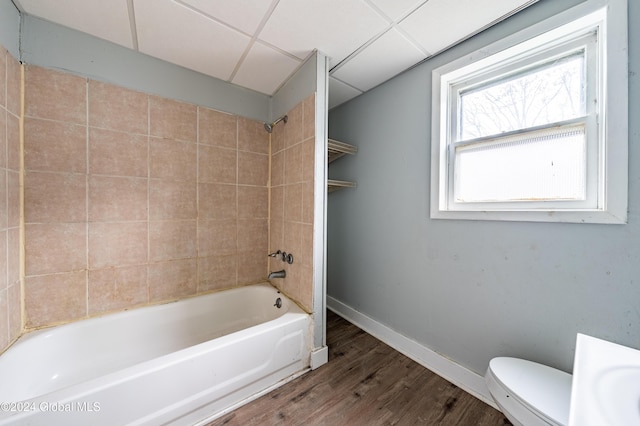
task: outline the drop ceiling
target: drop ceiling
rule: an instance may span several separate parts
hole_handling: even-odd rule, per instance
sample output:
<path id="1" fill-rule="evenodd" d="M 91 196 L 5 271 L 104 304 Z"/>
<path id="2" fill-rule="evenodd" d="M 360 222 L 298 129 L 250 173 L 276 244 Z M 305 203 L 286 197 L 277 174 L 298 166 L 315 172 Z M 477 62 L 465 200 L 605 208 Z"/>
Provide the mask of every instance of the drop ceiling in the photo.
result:
<path id="1" fill-rule="evenodd" d="M 267 95 L 273 95 L 314 51 L 318 50 L 330 58 L 329 108 L 336 106 L 378 85 L 427 58 L 461 41 L 538 0 L 63 0 L 12 0 L 22 12 L 77 30 L 140 52 Z"/>

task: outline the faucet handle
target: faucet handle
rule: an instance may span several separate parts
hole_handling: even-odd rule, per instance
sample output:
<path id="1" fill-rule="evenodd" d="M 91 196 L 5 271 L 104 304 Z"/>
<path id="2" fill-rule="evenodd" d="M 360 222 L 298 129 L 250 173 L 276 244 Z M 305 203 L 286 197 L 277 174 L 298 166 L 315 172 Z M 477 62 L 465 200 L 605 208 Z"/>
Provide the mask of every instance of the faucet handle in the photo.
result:
<path id="1" fill-rule="evenodd" d="M 279 256 L 282 253 L 281 250 L 276 250 L 278 251 L 268 254 L 268 257 L 274 257 L 274 258 Z"/>

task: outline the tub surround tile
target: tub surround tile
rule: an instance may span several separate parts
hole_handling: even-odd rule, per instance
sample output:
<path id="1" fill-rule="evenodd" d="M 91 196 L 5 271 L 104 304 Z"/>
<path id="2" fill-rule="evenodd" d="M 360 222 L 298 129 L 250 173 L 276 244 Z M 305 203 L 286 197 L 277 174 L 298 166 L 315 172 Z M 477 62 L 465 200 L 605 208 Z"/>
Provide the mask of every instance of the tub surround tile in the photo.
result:
<path id="1" fill-rule="evenodd" d="M 281 280 L 281 287 L 285 294 L 289 296 L 293 299 L 299 302 L 301 298 L 300 289 L 300 281 L 301 277 L 299 273 L 300 269 L 299 267 L 293 267 L 293 265 L 286 265 L 285 269 L 287 272 L 287 277 Z"/>
<path id="2" fill-rule="evenodd" d="M 272 156 L 271 163 L 271 186 L 274 187 L 283 185 L 285 181 L 285 151 L 280 151 Z"/>
<path id="3" fill-rule="evenodd" d="M 4 348 L 8 346 L 9 342 L 9 324 L 7 320 L 5 320 L 8 316 L 8 311 L 9 307 L 8 302 L 8 292 L 6 288 L 0 290 L 0 348 Z"/>
<path id="4" fill-rule="evenodd" d="M 287 252 L 289 252 L 293 254 L 297 257 L 301 256 L 302 252 L 302 247 L 301 249 L 302 242 L 303 224 L 296 222 L 291 222 L 285 221 L 284 226 L 284 243 L 283 247 L 285 247 Z M 298 261 L 293 264 L 298 266 Z"/>
<path id="5" fill-rule="evenodd" d="M 149 220 L 167 220 L 194 219 L 197 215 L 197 185 L 195 182 L 181 181 L 173 181 L 162 179 L 151 179 L 149 182 Z"/>
<path id="6" fill-rule="evenodd" d="M 169 139 L 163 139 L 152 137 L 149 143 L 149 176 L 152 178 L 161 178 L 175 180 L 196 181 L 197 177 L 197 168 L 193 166 L 196 164 L 197 156 L 197 145 L 193 143 Z"/>
<path id="7" fill-rule="evenodd" d="M 269 154 L 269 134 L 265 129 L 263 123 L 245 118 L 239 116 L 238 121 L 238 150 L 264 154 Z M 284 122 L 280 122 L 277 126 L 284 124 Z"/>
<path id="8" fill-rule="evenodd" d="M 301 284 L 299 288 L 300 302 L 305 310 L 310 313 L 314 312 L 313 307 L 313 286 L 306 284 Z M 301 283 L 313 283 L 313 267 L 304 267 L 300 269 L 302 273 L 300 280 Z"/>
<path id="9" fill-rule="evenodd" d="M 288 122 L 286 123 L 285 142 L 285 148 L 289 148 L 303 140 L 303 110 L 302 103 L 298 103 L 288 114 Z"/>
<path id="10" fill-rule="evenodd" d="M 302 222 L 308 224 L 313 224 L 314 214 L 314 182 L 306 182 L 302 184 Z"/>
<path id="11" fill-rule="evenodd" d="M 53 223 L 49 224 L 25 224 L 25 244 L 26 276 L 74 271 L 86 269 L 86 225 L 82 223 Z"/>
<path id="12" fill-rule="evenodd" d="M 278 250 L 287 251 L 284 247 L 284 222 L 281 220 L 271 220 L 270 225 L 270 245 L 269 252 L 272 253 Z"/>
<path id="13" fill-rule="evenodd" d="M 170 300 L 195 294 L 197 286 L 197 263 L 195 259 L 185 259 L 172 261 L 156 263 L 149 265 L 149 296 L 151 302 Z"/>
<path id="14" fill-rule="evenodd" d="M 91 128 L 89 130 L 89 173 L 96 174 L 118 176 L 148 177 L 148 137 L 144 135 L 133 134 L 110 130 Z"/>
<path id="15" fill-rule="evenodd" d="M 276 154 L 282 151 L 285 147 L 285 143 L 286 123 L 281 123 L 275 126 L 271 134 L 271 155 Z"/>
<path id="16" fill-rule="evenodd" d="M 6 168 L 15 171 L 19 171 L 20 167 L 20 138 L 19 121 L 18 117 L 11 114 L 6 114 L 7 152 L 7 159 Z"/>
<path id="17" fill-rule="evenodd" d="M 94 315 L 129 308 L 135 306 L 146 304 L 148 302 L 147 265 L 136 265 L 127 267 L 111 268 L 89 271 L 88 278 L 88 315 Z"/>
<path id="18" fill-rule="evenodd" d="M 284 202 L 284 217 L 285 221 L 291 221 L 300 222 L 302 219 L 302 184 L 294 184 L 285 186 Z"/>
<path id="19" fill-rule="evenodd" d="M 5 230 L 8 226 L 8 212 L 9 206 L 7 202 L 7 171 L 3 167 L 0 171 L 0 231 Z M 0 243 L 4 240 L 0 239 Z M 1 256 L 0 259 L 4 259 Z"/>
<path id="20" fill-rule="evenodd" d="M 238 251 L 262 251 L 265 255 L 268 248 L 268 219 L 238 219 Z"/>
<path id="21" fill-rule="evenodd" d="M 20 243 L 19 228 L 9 228 L 7 231 L 7 285 L 10 286 L 15 285 L 20 286 Z"/>
<path id="22" fill-rule="evenodd" d="M 151 262 L 164 261 L 178 259 L 186 259 L 196 257 L 197 236 L 197 224 L 196 220 L 187 220 L 183 221 L 151 221 L 149 224 L 149 254 Z"/>
<path id="23" fill-rule="evenodd" d="M 268 259 L 264 250 L 251 250 L 249 251 L 240 251 L 238 254 L 238 283 L 244 285 L 262 282 L 266 280 L 268 273 L 267 267 Z"/>
<path id="24" fill-rule="evenodd" d="M 7 130 L 7 113 L 4 107 L 0 107 L 0 152 L 3 155 L 0 155 L 0 168 L 5 169 L 7 168 Z"/>
<path id="25" fill-rule="evenodd" d="M 278 219 L 282 220 L 284 217 L 284 187 L 280 186 L 278 187 L 272 187 L 270 191 L 271 191 L 271 213 L 270 217 L 273 219 Z"/>
<path id="26" fill-rule="evenodd" d="M 274 278 L 269 281 L 279 290 L 282 291 L 286 295 L 293 300 L 297 300 L 296 289 L 293 288 L 293 285 L 295 278 L 290 272 L 287 272 L 287 277 L 283 279 L 284 278 Z M 270 269 L 273 270 L 279 270 L 280 268 L 276 269 Z M 283 269 L 288 270 L 284 266 Z"/>
<path id="27" fill-rule="evenodd" d="M 233 218 L 228 220 L 199 220 L 198 225 L 198 257 L 204 257 L 230 255 L 237 253 L 238 247 L 238 222 Z"/>
<path id="28" fill-rule="evenodd" d="M 86 222 L 86 175 L 81 174 L 39 172 L 25 172 L 25 187 L 24 191 L 25 203 L 25 223 Z"/>
<path id="29" fill-rule="evenodd" d="M 298 183 L 302 180 L 303 162 L 302 144 L 299 143 L 285 150 L 285 163 L 284 167 L 285 177 L 285 181 L 288 184 Z"/>
<path id="30" fill-rule="evenodd" d="M 26 170 L 75 173 L 86 173 L 86 127 L 76 124 L 31 118 L 25 118 L 24 157 Z"/>
<path id="31" fill-rule="evenodd" d="M 303 127 L 302 138 L 304 139 L 315 138 L 315 93 L 305 99 L 302 104 L 303 114 L 303 121 L 302 125 Z"/>
<path id="32" fill-rule="evenodd" d="M 238 218 L 269 218 L 269 191 L 267 187 L 238 186 Z"/>
<path id="33" fill-rule="evenodd" d="M 235 219 L 237 216 L 237 185 L 220 184 L 200 183 L 198 186 L 198 218 L 205 219 Z"/>
<path id="34" fill-rule="evenodd" d="M 19 243 L 20 209 L 20 184 L 19 180 L 20 158 L 20 147 L 19 120 L 17 116 L 20 110 L 20 64 L 0 45 L 0 260 L 0 354 L 4 351 L 8 345 L 18 337 L 22 330 L 22 303 L 20 277 L 20 247 Z"/>
<path id="35" fill-rule="evenodd" d="M 270 252 L 278 249 L 293 253 L 296 260 L 293 265 L 284 264 L 284 268 L 287 272 L 287 278 L 273 280 L 274 284 L 310 312 L 312 308 L 313 280 L 312 266 L 313 260 L 314 184 L 315 134 L 315 95 L 311 95 L 288 112 L 289 120 L 279 133 L 272 134 L 272 157 L 270 234 Z M 282 262 L 270 260 L 270 270 L 277 270 L 283 267 Z"/>
<path id="36" fill-rule="evenodd" d="M 12 341 L 19 337 L 22 330 L 22 325 L 21 286 L 19 282 L 18 282 L 8 287 L 8 304 L 9 326 L 9 341 Z"/>
<path id="37" fill-rule="evenodd" d="M 141 134 L 148 134 L 148 95 L 124 88 L 101 82 L 90 80 L 88 85 L 89 87 L 88 97 L 89 103 L 88 113 L 90 126 L 99 128 L 116 130 L 122 132 Z"/>
<path id="38" fill-rule="evenodd" d="M 7 57 L 10 54 L 0 45 L 0 107 L 6 108 L 6 85 L 7 69 L 6 71 L 7 63 Z"/>
<path id="39" fill-rule="evenodd" d="M 231 255 L 208 256 L 198 258 L 198 287 L 197 289 L 199 293 L 233 287 L 238 285 L 237 268 L 238 256 L 235 254 Z"/>
<path id="40" fill-rule="evenodd" d="M 148 200 L 147 189 L 148 184 L 147 179 L 142 178 L 99 176 L 89 176 L 89 222 L 127 221 L 137 221 L 146 220 L 148 216 L 147 207 Z"/>
<path id="41" fill-rule="evenodd" d="M 11 228 L 20 226 L 20 177 L 18 172 L 12 171 L 7 171 L 7 211 L 7 227 Z"/>
<path id="42" fill-rule="evenodd" d="M 8 265 L 6 261 L 7 257 L 7 253 L 8 231 L 4 228 L 0 228 L 0 290 L 6 289 L 9 285 L 8 276 Z M 1 318 L 5 318 L 0 316 L 0 323 L 2 325 Z M 2 347 L 0 344 L 0 348 Z"/>
<path id="43" fill-rule="evenodd" d="M 90 269 L 99 269 L 111 266 L 117 266 L 143 264 L 147 262 L 148 246 L 148 225 L 146 221 L 144 222 L 119 222 L 111 223 L 93 222 L 89 224 L 89 249 L 88 256 Z"/>
<path id="44" fill-rule="evenodd" d="M 199 139 L 199 143 L 204 144 L 237 149 L 238 143 L 238 132 L 237 128 L 238 124 L 238 120 L 237 116 L 202 107 L 198 107 L 199 119 L 198 117 L 199 128 L 198 135 Z"/>
<path id="45" fill-rule="evenodd" d="M 313 268 L 313 224 L 300 224 L 301 232 L 301 243 L 299 256 L 300 260 L 300 264 L 304 267 Z"/>
<path id="46" fill-rule="evenodd" d="M 7 54 L 6 59 L 7 71 L 6 78 L 7 76 L 6 85 L 6 110 L 17 117 L 20 113 L 21 105 L 21 97 L 20 95 L 21 91 L 20 87 L 21 83 L 21 65 L 11 54 Z"/>
<path id="47" fill-rule="evenodd" d="M 267 186 L 269 173 L 269 156 L 267 155 L 240 151 L 238 154 L 238 184 L 261 186 Z"/>
<path id="48" fill-rule="evenodd" d="M 194 105 L 155 96 L 149 96 L 149 111 L 150 135 L 175 140 L 197 142 L 197 107 Z"/>
<path id="49" fill-rule="evenodd" d="M 26 295 L 25 299 L 26 327 L 31 328 L 71 321 L 86 317 L 86 281 L 86 271 L 73 272 L 32 277 L 27 277 L 25 281 Z"/>
<path id="50" fill-rule="evenodd" d="M 263 123 L 222 112 L 37 67 L 26 67 L 27 113 L 25 124 L 26 185 L 25 189 L 26 237 L 26 328 L 56 324 L 95 315 L 266 280 L 270 258 L 266 256 L 269 247 L 292 252 L 298 257 L 294 266 L 272 261 L 272 268 L 289 270 L 287 280 L 277 280 L 296 301 L 310 306 L 305 291 L 311 294 L 312 276 L 301 257 L 311 257 L 312 248 L 303 248 L 312 238 L 313 207 L 314 95 L 289 112 L 289 122 L 276 125 L 271 135 L 264 130 Z M 8 281 L 0 286 L 19 302 L 10 306 L 19 317 L 6 324 L 11 336 L 21 331 L 19 279 L 19 208 L 11 213 L 4 205 L 7 225 L 5 241 L 16 254 L 14 269 L 9 261 Z M 7 140 L 7 167 L 16 169 L 6 173 L 7 198 L 19 206 L 19 129 L 17 116 L 4 112 Z M 15 93 L 19 94 L 20 66 L 16 66 Z M 0 206 L 0 233 L 3 214 Z"/>
<path id="51" fill-rule="evenodd" d="M 234 149 L 222 148 L 206 145 L 200 145 L 198 155 L 198 182 L 210 182 L 235 184 L 237 175 L 238 151 Z"/>
<path id="52" fill-rule="evenodd" d="M 302 155 L 301 159 L 302 167 L 302 171 L 301 180 L 305 182 L 314 182 L 315 166 L 315 138 L 310 139 L 306 139 L 302 144 Z"/>
<path id="53" fill-rule="evenodd" d="M 25 113 L 27 117 L 34 117 L 80 124 L 86 124 L 87 108 L 86 110 L 87 79 L 66 73 L 29 65 L 25 77 Z"/>

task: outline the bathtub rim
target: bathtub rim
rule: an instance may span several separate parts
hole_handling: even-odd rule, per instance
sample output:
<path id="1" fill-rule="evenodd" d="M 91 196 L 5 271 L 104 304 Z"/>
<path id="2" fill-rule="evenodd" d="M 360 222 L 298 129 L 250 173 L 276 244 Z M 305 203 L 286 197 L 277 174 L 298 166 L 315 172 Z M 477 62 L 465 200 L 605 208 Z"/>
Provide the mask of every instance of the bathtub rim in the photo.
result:
<path id="1" fill-rule="evenodd" d="M 313 316 L 305 311 L 285 294 L 269 282 L 240 286 L 199 295 L 162 304 L 152 305 L 85 319 L 61 325 L 68 330 L 90 327 L 95 323 L 109 320 L 109 316 L 118 315 L 125 318 L 131 316 L 143 314 L 147 310 L 160 310 L 166 308 L 175 303 L 186 302 L 198 297 L 209 297 L 225 291 L 246 290 L 250 287 L 266 288 L 287 298 L 287 311 L 273 319 L 209 340 L 133 364 L 93 378 L 65 386 L 49 392 L 18 401 L 9 401 L 17 403 L 35 402 L 37 404 L 43 402 L 61 402 L 70 401 L 77 397 L 89 394 L 96 389 L 102 389 L 131 379 L 189 359 L 193 359 L 219 347 L 229 346 L 235 342 L 240 334 L 246 339 L 303 318 L 307 321 L 307 328 L 308 338 L 306 351 L 308 356 L 313 349 L 312 345 Z M 46 339 L 46 334 L 55 331 L 55 327 L 47 327 L 24 335 L 17 343 L 23 344 L 42 336 Z M 17 413 L 7 412 L 0 412 L 0 422 L 7 420 Z M 217 341 L 214 349 L 209 343 L 213 341 Z M 305 363 L 304 372 L 309 366 L 308 359 Z M 142 365 L 146 366 L 140 371 Z"/>
<path id="2" fill-rule="evenodd" d="M 26 329 L 5 348 L 0 353 L 0 358 L 13 346 L 29 340 L 39 335 L 58 328 L 67 326 L 71 327 L 77 324 L 81 324 L 85 327 L 87 322 L 94 320 L 99 320 L 114 315 L 132 315 L 141 311 L 190 300 L 230 291 L 241 290 L 250 287 L 265 287 L 272 289 L 285 296 L 289 302 L 289 312 L 292 308 L 299 310 L 299 313 L 303 313 L 312 317 L 312 319 L 314 314 L 307 311 L 296 301 L 292 297 L 269 281 L 265 280 L 260 282 L 249 284 L 222 288 L 196 294 L 188 295 L 178 299 L 163 300 L 142 305 L 138 305 L 120 310 L 107 311 L 91 316 L 79 318 L 71 321 L 55 323 L 33 328 Z"/>

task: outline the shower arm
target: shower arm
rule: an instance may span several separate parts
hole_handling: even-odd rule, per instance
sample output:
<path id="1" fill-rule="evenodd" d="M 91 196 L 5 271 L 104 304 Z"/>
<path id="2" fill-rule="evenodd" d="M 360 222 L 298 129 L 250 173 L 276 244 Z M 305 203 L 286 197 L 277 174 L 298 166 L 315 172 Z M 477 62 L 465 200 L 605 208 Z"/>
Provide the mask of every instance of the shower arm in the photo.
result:
<path id="1" fill-rule="evenodd" d="M 289 116 L 285 115 L 272 122 L 273 123 L 266 123 L 265 121 L 264 126 L 265 130 L 269 133 L 272 133 L 273 129 L 274 126 L 281 121 L 284 121 L 284 123 L 287 123 L 288 119 L 288 117 Z"/>

